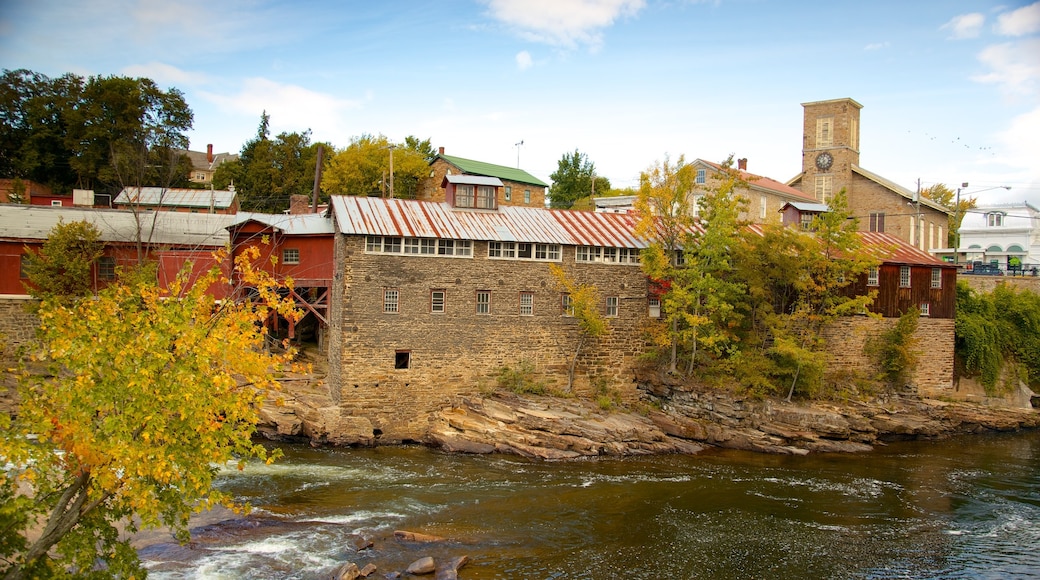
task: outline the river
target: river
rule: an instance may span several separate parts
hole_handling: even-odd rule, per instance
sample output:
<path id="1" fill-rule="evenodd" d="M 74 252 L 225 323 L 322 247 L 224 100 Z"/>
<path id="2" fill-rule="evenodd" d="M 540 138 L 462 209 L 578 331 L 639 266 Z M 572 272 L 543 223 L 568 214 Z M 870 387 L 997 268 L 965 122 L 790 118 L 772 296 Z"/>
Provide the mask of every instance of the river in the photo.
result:
<path id="1" fill-rule="evenodd" d="M 1040 578 L 1040 432 L 960 438 L 939 442 L 891 444 L 864 455 L 778 456 L 715 450 L 700 455 L 543 462 L 502 455 L 482 456 L 451 455 L 419 447 L 354 449 L 283 446 L 285 457 L 271 466 L 251 462 L 243 471 L 223 470 L 217 486 L 254 506 L 252 514 L 197 527 L 191 547 L 160 540 L 139 550 L 152 579 L 202 578 L 326 579 L 342 562 L 375 563 L 377 579 L 427 554 L 441 561 L 466 554 L 473 560 L 458 573 L 463 580 L 490 579 L 887 578 Z M 443 536 L 448 542 L 422 546 L 394 541 L 395 529 Z M 373 540 L 374 547 L 358 553 L 353 542 L 357 535 Z"/>

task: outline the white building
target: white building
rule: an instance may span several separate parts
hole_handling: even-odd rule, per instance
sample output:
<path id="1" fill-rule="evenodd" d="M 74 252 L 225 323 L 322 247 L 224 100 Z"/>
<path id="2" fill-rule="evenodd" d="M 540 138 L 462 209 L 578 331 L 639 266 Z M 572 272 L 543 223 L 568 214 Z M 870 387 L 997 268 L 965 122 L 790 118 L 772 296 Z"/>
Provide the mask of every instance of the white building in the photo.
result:
<path id="1" fill-rule="evenodd" d="M 958 253 L 963 255 L 968 264 L 979 262 L 990 265 L 995 265 L 1004 271 L 1014 264 L 1015 257 L 1025 270 L 1040 266 L 1040 210 L 1026 202 L 984 205 L 971 210 L 964 216 L 959 232 L 960 238 Z"/>

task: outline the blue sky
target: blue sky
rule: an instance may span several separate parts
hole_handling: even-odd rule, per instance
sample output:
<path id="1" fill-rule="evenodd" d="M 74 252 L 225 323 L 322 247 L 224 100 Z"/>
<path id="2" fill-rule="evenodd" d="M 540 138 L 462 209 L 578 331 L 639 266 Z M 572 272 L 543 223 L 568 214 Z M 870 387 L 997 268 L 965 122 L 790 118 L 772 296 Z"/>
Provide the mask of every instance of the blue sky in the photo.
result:
<path id="1" fill-rule="evenodd" d="M 940 1 L 803 2 L 772 0 L 470 0 L 420 1 L 192 0 L 0 0 L 0 68 L 25 68 L 53 76 L 64 74 L 146 76 L 183 92 L 195 115 L 191 149 L 237 152 L 256 132 L 262 110 L 269 112 L 273 133 L 311 130 L 313 138 L 343 147 L 360 134 L 382 134 L 397 142 L 413 134 L 464 158 L 522 167 L 547 182 L 562 155 L 578 148 L 615 187 L 637 186 L 639 173 L 666 156 L 719 161 L 731 154 L 749 159 L 749 171 L 785 182 L 800 171 L 802 102 L 850 97 L 861 103 L 861 166 L 908 187 L 942 182 L 954 187 L 966 181 L 982 202 L 1029 201 L 1040 206 L 1040 2 Z"/>

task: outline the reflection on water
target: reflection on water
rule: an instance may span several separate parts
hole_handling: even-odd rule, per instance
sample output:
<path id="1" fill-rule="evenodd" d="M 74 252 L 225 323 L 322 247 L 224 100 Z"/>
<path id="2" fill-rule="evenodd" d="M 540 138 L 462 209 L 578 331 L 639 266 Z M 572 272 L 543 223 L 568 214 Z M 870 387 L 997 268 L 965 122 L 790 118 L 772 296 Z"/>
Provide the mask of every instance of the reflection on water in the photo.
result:
<path id="1" fill-rule="evenodd" d="M 459 573 L 463 579 L 610 578 L 662 579 L 707 578 L 999 578 L 1035 576 L 1040 567 L 1040 432 L 887 446 L 867 455 L 770 456 L 738 452 L 548 463 L 507 456 L 456 456 L 414 447 L 353 450 L 282 447 L 286 457 L 276 465 L 251 464 L 243 471 L 223 471 L 218 486 L 255 507 L 251 516 L 197 528 L 189 548 L 159 541 L 141 550 L 152 578 L 326 578 L 342 562 L 375 563 L 383 575 L 427 554 L 441 560 L 468 554 L 473 562 Z M 399 528 L 447 537 L 449 542 L 419 548 L 395 542 L 392 533 Z M 354 541 L 357 535 L 374 541 L 373 549 L 357 553 Z"/>

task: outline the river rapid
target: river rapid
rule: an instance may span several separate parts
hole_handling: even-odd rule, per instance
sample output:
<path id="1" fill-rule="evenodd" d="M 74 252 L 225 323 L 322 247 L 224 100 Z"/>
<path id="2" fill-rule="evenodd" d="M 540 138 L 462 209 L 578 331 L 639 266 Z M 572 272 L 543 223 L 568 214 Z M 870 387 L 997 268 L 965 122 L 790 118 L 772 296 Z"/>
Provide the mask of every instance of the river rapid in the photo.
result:
<path id="1" fill-rule="evenodd" d="M 282 446 L 285 457 L 272 466 L 252 462 L 243 470 L 223 469 L 217 486 L 254 507 L 250 516 L 212 515 L 193 531 L 193 544 L 183 547 L 159 536 L 139 550 L 152 579 L 327 578 L 345 561 L 378 566 L 377 579 L 427 554 L 440 561 L 466 555 L 473 560 L 458 573 L 463 580 L 489 579 L 894 578 L 1040 578 L 1040 432 L 1034 432 L 892 444 L 865 454 L 781 456 L 714 450 L 703 454 L 542 462 L 504 455 L 452 455 L 420 447 L 357 449 Z M 447 542 L 425 545 L 396 542 L 393 531 L 406 530 L 445 537 Z M 357 536 L 373 541 L 372 548 L 357 552 Z"/>

